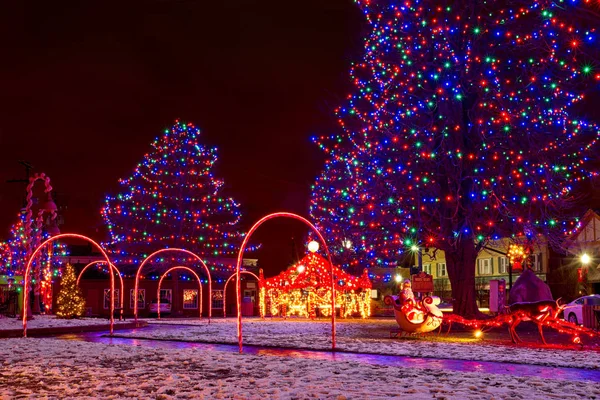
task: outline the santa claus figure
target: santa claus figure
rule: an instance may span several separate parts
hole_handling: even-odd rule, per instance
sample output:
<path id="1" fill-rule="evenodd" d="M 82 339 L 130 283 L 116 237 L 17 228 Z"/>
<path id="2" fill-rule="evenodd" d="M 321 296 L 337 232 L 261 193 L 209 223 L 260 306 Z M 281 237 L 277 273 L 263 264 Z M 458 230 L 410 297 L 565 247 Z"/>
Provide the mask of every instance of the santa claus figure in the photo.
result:
<path id="1" fill-rule="evenodd" d="M 402 306 L 401 311 L 405 314 L 407 319 L 411 321 L 416 323 L 421 322 L 424 318 L 424 313 L 416 299 L 412 290 L 411 280 L 404 280 L 403 287 L 400 296 L 402 302 Z"/>

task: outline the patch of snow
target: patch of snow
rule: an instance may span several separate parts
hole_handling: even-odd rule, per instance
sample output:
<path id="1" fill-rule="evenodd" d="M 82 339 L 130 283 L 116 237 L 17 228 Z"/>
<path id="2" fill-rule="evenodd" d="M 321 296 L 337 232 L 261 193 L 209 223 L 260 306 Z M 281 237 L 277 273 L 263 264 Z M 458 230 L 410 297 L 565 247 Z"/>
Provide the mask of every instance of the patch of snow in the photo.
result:
<path id="1" fill-rule="evenodd" d="M 112 345 L 47 338 L 5 339 L 0 350 L 2 366 L 0 373 L 0 398 L 61 398 L 65 397 L 116 398 L 128 397 L 162 399 L 198 398 L 215 399 L 223 398 L 266 399 L 276 398 L 379 399 L 407 396 L 412 399 L 451 398 L 461 399 L 500 398 L 572 399 L 600 397 L 600 387 L 597 382 L 552 380 L 539 377 L 528 377 L 414 368 L 402 368 L 365 364 L 347 361 L 334 361 L 265 355 L 253 355 L 191 349 L 160 349 L 134 346 Z"/>
<path id="2" fill-rule="evenodd" d="M 33 319 L 29 320 L 27 324 L 28 329 L 62 327 L 73 327 L 99 325 L 108 325 L 109 321 L 108 318 L 90 318 L 68 319 L 60 319 L 53 315 L 35 315 Z M 0 317 L 0 330 L 6 330 L 23 329 L 21 317 L 17 318 L 11 318 L 2 316 L 4 317 Z M 115 318 L 115 324 L 131 322 L 133 320 L 123 321 L 119 321 Z"/>

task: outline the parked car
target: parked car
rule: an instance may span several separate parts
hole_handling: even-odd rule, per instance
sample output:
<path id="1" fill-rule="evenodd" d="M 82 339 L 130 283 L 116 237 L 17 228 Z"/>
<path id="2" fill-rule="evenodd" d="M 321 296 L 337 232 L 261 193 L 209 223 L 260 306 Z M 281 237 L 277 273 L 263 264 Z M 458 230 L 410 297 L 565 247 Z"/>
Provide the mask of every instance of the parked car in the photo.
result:
<path id="1" fill-rule="evenodd" d="M 596 305 L 600 305 L 600 295 L 596 294 L 581 297 L 567 304 L 564 310 L 563 318 L 568 321 L 575 324 L 583 324 L 583 306 L 586 299 L 588 299 L 586 304 Z"/>
<path id="2" fill-rule="evenodd" d="M 160 302 L 160 311 L 161 315 L 166 314 L 170 314 L 171 312 L 171 304 L 169 300 L 167 299 L 161 299 Z M 148 306 L 148 310 L 150 314 L 158 314 L 158 299 L 155 299 L 150 302 Z"/>

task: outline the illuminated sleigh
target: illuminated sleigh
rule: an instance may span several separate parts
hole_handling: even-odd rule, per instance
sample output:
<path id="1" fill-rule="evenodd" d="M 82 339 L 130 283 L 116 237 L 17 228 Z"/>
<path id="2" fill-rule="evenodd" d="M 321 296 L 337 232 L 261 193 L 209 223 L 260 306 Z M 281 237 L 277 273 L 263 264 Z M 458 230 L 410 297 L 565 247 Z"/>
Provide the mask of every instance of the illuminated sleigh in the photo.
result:
<path id="1" fill-rule="evenodd" d="M 441 303 L 439 297 L 426 297 L 421 301 L 414 308 L 407 312 L 401 303 L 401 297 L 392 295 L 384 297 L 384 304 L 393 306 L 396 321 L 403 332 L 410 334 L 419 334 L 431 332 L 440 327 L 443 320 L 443 312 L 436 307 Z"/>

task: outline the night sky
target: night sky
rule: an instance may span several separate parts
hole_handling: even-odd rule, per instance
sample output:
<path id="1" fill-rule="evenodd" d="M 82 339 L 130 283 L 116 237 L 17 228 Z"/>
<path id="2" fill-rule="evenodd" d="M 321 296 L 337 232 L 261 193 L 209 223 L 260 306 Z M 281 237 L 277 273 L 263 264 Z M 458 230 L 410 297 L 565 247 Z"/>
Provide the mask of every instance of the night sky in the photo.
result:
<path id="1" fill-rule="evenodd" d="M 293 3 L 279 0 L 186 1 L 160 0 L 110 2 L 89 0 L 70 4 L 55 2 L 1 2 L 0 7 L 0 193 L 0 238 L 5 238 L 21 206 L 26 184 L 5 182 L 10 179 L 24 178 L 25 171 L 17 160 L 25 160 L 51 177 L 58 206 L 67 206 L 61 231 L 83 233 L 101 241 L 107 238 L 99 211 L 106 193 L 117 193 L 117 179 L 128 177 L 150 147 L 150 143 L 177 119 L 193 123 L 202 130 L 202 142 L 219 148 L 219 160 L 214 174 L 226 181 L 226 193 L 242 203 L 243 229 L 268 212 L 286 210 L 308 216 L 309 188 L 322 167 L 324 158 L 309 137 L 334 132 L 338 130 L 333 111 L 351 89 L 348 73 L 350 62 L 361 59 L 365 20 L 351 0 L 311 0 Z M 283 270 L 292 257 L 291 236 L 300 244 L 306 230 L 298 223 L 272 221 L 256 233 L 264 248 L 256 255 L 267 269 Z"/>

